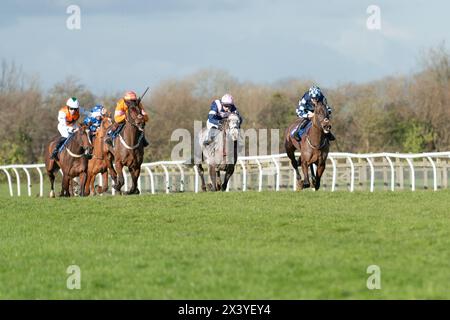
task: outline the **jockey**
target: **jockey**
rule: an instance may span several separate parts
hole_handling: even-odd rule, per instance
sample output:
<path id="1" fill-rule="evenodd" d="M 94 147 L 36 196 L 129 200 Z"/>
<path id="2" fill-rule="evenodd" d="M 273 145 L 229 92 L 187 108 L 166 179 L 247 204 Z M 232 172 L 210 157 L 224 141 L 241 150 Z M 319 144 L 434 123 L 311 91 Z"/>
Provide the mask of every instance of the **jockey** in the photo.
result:
<path id="1" fill-rule="evenodd" d="M 89 115 L 84 119 L 83 124 L 89 126 L 89 130 L 91 137 L 95 136 L 97 130 L 101 125 L 103 118 L 106 114 L 106 109 L 101 105 L 96 105 L 91 111 Z"/>
<path id="2" fill-rule="evenodd" d="M 293 134 L 295 139 L 300 142 L 301 136 L 309 123 L 314 113 L 315 106 L 318 102 L 322 102 L 326 107 L 329 115 L 331 115 L 331 107 L 327 105 L 327 101 L 320 88 L 316 86 L 312 86 L 303 96 L 299 101 L 299 104 L 296 110 L 297 116 L 304 119 L 298 127 L 298 129 Z M 326 135 L 330 141 L 334 141 L 335 139 L 334 135 L 330 132 Z"/>
<path id="3" fill-rule="evenodd" d="M 137 104 L 137 94 L 133 91 L 129 91 L 125 93 L 123 98 L 118 101 L 115 109 L 114 120 L 115 122 L 107 133 L 107 137 L 105 141 L 109 145 L 113 146 L 112 140 L 118 135 L 125 124 L 126 116 L 129 107 L 133 104 Z M 145 122 L 147 122 L 149 118 L 143 107 L 142 103 L 139 102 L 139 108 L 143 117 Z M 143 146 L 145 147 L 149 145 L 148 141 L 146 139 L 144 135 L 143 142 Z"/>
<path id="4" fill-rule="evenodd" d="M 231 95 L 227 93 L 219 100 L 214 100 L 211 104 L 207 122 L 208 134 L 206 139 L 203 143 L 205 146 L 211 143 L 222 128 L 222 123 L 225 118 L 227 118 L 230 113 L 234 113 L 238 115 L 241 123 L 242 123 L 242 118 L 239 113 L 234 103 L 234 99 Z"/>
<path id="5" fill-rule="evenodd" d="M 80 108 L 79 102 L 76 97 L 72 97 L 67 100 L 66 105 L 59 110 L 58 117 L 58 124 L 57 128 L 61 135 L 60 139 L 56 145 L 52 153 L 50 158 L 53 159 L 58 160 L 59 149 L 63 146 L 67 139 L 79 126 L 77 122 L 80 116 L 80 112 L 84 114 L 86 113 L 84 109 Z"/>

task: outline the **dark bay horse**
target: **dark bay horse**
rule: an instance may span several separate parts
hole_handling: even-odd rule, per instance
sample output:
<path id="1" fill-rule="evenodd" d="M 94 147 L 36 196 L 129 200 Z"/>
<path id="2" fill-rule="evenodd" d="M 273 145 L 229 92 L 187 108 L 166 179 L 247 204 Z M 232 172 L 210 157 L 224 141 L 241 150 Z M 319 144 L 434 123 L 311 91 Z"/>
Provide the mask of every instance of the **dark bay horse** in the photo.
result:
<path id="1" fill-rule="evenodd" d="M 102 121 L 100 126 L 96 132 L 95 137 L 92 142 L 93 146 L 93 156 L 91 160 L 89 160 L 88 165 L 87 178 L 85 188 L 85 195 L 93 194 L 92 195 L 105 193 L 108 189 L 108 149 L 104 139 L 107 133 L 108 129 L 112 124 L 111 118 L 105 117 Z M 94 186 L 95 180 L 96 175 L 100 173 L 102 176 L 102 186 Z"/>
<path id="2" fill-rule="evenodd" d="M 108 146 L 108 170 L 114 183 L 114 188 L 119 194 L 124 183 L 123 167 L 128 167 L 132 180 L 132 185 L 127 194 L 139 194 L 140 192 L 137 186 L 137 182 L 140 175 L 141 165 L 143 161 L 144 149 L 143 142 L 145 131 L 145 120 L 136 102 L 130 105 L 126 114 L 126 120 L 123 128 L 114 141 L 114 147 Z"/>
<path id="3" fill-rule="evenodd" d="M 198 137 L 202 152 L 202 159 L 205 160 L 208 165 L 211 182 L 209 185 L 211 191 L 226 190 L 230 178 L 234 172 L 238 154 L 238 145 L 240 122 L 240 117 L 232 112 L 224 122 L 223 129 L 215 138 L 213 142 L 207 146 L 202 145 L 207 135 L 207 128 L 201 131 Z M 195 165 L 199 170 L 199 174 L 201 179 L 203 192 L 207 190 L 204 175 L 204 170 L 201 163 Z M 223 183 L 221 182 L 220 171 L 225 171 L 225 175 Z M 230 152 L 232 155 L 231 159 L 229 156 Z"/>
<path id="4" fill-rule="evenodd" d="M 329 142 L 327 135 L 331 128 L 328 111 L 323 103 L 319 102 L 317 103 L 314 114 L 311 120 L 312 126 L 303 134 L 300 144 L 295 138 L 291 137 L 291 132 L 298 126 L 302 119 L 298 119 L 287 128 L 284 139 L 286 152 L 297 175 L 297 186 L 299 190 L 310 187 L 310 181 L 308 171 L 310 167 L 312 182 L 316 191 L 320 188 L 321 177 L 325 169 L 327 156 L 329 151 Z M 305 180 L 301 181 L 301 176 L 298 170 L 298 165 L 301 165 Z M 296 150 L 300 150 L 300 156 L 297 163 L 295 155 Z M 313 167 L 314 163 L 317 167 L 317 171 L 315 174 Z"/>
<path id="5" fill-rule="evenodd" d="M 92 147 L 88 135 L 88 131 L 86 126 L 81 126 L 80 128 L 76 129 L 59 155 L 58 160 L 51 159 L 50 156 L 60 137 L 56 137 L 52 139 L 45 150 L 45 161 L 47 174 L 49 177 L 51 186 L 50 197 L 55 197 L 54 187 L 55 173 L 61 168 L 63 174 L 61 196 L 69 197 L 71 195 L 70 188 L 72 179 L 79 176 L 80 182 L 80 196 L 85 196 L 85 183 L 87 176 L 88 161 L 92 156 Z"/>

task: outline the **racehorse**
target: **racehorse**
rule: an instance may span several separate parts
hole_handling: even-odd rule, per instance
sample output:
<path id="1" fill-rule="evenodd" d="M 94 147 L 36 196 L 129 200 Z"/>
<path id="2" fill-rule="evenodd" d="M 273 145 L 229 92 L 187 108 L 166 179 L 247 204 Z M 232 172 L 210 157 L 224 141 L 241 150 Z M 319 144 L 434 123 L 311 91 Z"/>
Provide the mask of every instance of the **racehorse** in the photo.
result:
<path id="1" fill-rule="evenodd" d="M 93 140 L 93 155 L 92 159 L 88 162 L 88 166 L 87 177 L 85 188 L 85 194 L 88 195 L 92 193 L 92 195 L 105 193 L 108 189 L 108 150 L 107 146 L 104 141 L 104 137 L 105 137 L 109 127 L 112 125 L 112 121 L 110 117 L 105 117 L 102 121 L 100 126 L 96 132 L 95 137 Z M 102 187 L 98 186 L 96 187 L 94 186 L 95 178 L 99 172 L 102 176 Z"/>
<path id="2" fill-rule="evenodd" d="M 55 197 L 54 187 L 55 173 L 61 168 L 63 174 L 61 196 L 69 197 L 71 194 L 70 189 L 72 185 L 71 182 L 74 177 L 79 177 L 80 181 L 80 196 L 85 196 L 85 183 L 87 176 L 88 161 L 92 156 L 92 146 L 89 139 L 87 127 L 83 125 L 74 131 L 65 144 L 64 148 L 59 155 L 58 160 L 49 158 L 60 137 L 56 137 L 52 139 L 45 150 L 45 162 L 47 174 L 49 177 L 51 186 L 50 197 Z"/>
<path id="3" fill-rule="evenodd" d="M 303 135 L 300 143 L 290 135 L 295 130 L 300 123 L 302 119 L 298 119 L 287 128 L 284 139 L 286 152 L 297 175 L 297 186 L 299 190 L 310 187 L 310 181 L 308 173 L 308 167 L 310 167 L 312 183 L 316 191 L 320 188 L 321 177 L 325 169 L 327 156 L 329 151 L 329 142 L 327 135 L 330 131 L 331 125 L 326 107 L 322 102 L 318 102 L 311 120 L 312 125 Z M 298 170 L 298 165 L 301 165 L 304 177 L 304 180 L 301 180 L 301 176 Z M 295 154 L 296 149 L 300 151 L 300 157 L 296 161 Z M 314 172 L 313 164 L 317 165 L 317 173 Z"/>
<path id="4" fill-rule="evenodd" d="M 209 185 L 211 191 L 226 190 L 230 178 L 234 172 L 238 154 L 238 145 L 240 122 L 240 117 L 232 112 L 223 122 L 223 128 L 215 138 L 214 141 L 207 146 L 203 145 L 207 134 L 207 129 L 205 128 L 201 131 L 198 137 L 202 152 L 202 159 L 205 160 L 208 165 L 211 182 Z M 204 175 L 204 170 L 201 163 L 195 164 L 198 168 L 202 184 L 202 190 L 206 192 L 206 185 Z M 225 171 L 225 175 L 223 183 L 221 182 L 220 171 Z M 232 153 L 232 159 L 228 157 L 229 153 Z"/>
<path id="5" fill-rule="evenodd" d="M 124 126 L 120 133 L 117 136 L 112 147 L 108 144 L 107 162 L 109 174 L 110 174 L 114 183 L 114 188 L 119 194 L 124 182 L 123 167 L 128 167 L 132 180 L 132 185 L 127 194 L 139 194 L 140 192 L 137 186 L 137 182 L 140 175 L 141 165 L 143 161 L 144 149 L 143 142 L 145 131 L 144 132 L 145 122 L 144 117 L 136 102 L 130 105 L 127 112 Z M 113 163 L 116 165 L 114 169 Z"/>

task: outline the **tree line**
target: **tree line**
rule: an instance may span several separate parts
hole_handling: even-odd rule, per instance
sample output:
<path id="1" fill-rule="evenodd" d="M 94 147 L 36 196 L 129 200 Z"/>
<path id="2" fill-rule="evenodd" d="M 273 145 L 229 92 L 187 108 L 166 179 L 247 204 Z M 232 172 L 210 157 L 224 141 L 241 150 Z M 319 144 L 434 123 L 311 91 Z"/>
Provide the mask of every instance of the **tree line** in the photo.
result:
<path id="1" fill-rule="evenodd" d="M 395 75 L 365 83 L 348 83 L 329 88 L 322 87 L 329 104 L 333 107 L 332 123 L 337 142 L 331 146 L 331 151 L 360 152 L 409 152 L 450 151 L 450 55 L 444 43 L 423 53 L 417 72 L 406 75 Z M 169 139 L 176 128 L 187 128 L 193 135 L 193 121 L 199 120 L 205 123 L 211 102 L 228 91 L 233 95 L 240 112 L 244 119 L 243 129 L 280 129 L 280 151 L 284 152 L 282 144 L 284 130 L 296 117 L 295 111 L 299 98 L 313 84 L 321 85 L 312 79 L 287 79 L 270 84 L 261 84 L 240 81 L 228 73 L 220 70 L 204 70 L 181 79 L 169 79 L 153 87 L 143 103 L 151 118 L 145 131 L 151 146 L 145 150 L 145 161 L 169 159 L 172 149 L 177 142 Z M 99 96 L 91 91 L 76 78 L 69 77 L 45 91 L 39 85 L 39 78 L 29 76 L 17 65 L 3 61 L 1 66 L 0 85 L 0 138 L 0 164 L 21 163 L 38 163 L 43 161 L 44 148 L 48 141 L 57 134 L 57 112 L 69 97 L 76 96 L 85 108 L 90 108 L 99 103 L 103 105 L 113 114 L 116 101 L 120 98 L 122 91 Z"/>

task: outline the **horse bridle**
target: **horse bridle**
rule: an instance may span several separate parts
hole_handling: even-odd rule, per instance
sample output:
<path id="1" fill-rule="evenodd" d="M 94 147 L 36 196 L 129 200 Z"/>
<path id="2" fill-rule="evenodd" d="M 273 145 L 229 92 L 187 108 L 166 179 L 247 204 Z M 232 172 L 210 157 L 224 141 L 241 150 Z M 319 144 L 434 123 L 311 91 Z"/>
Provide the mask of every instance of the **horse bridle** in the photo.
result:
<path id="1" fill-rule="evenodd" d="M 142 132 L 145 130 L 142 128 L 133 121 L 130 115 L 130 110 L 132 109 L 137 111 L 135 112 L 142 116 L 142 114 L 140 110 L 137 106 L 129 106 L 126 119 L 125 120 L 133 126 L 137 128 L 137 129 Z"/>

